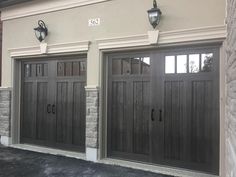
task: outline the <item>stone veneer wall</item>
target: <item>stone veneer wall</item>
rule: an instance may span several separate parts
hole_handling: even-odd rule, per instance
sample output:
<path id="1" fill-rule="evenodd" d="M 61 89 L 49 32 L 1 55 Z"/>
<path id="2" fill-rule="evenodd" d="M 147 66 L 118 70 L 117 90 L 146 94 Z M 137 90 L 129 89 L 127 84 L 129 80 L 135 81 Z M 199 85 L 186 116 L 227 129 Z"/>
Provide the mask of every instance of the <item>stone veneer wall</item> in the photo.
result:
<path id="1" fill-rule="evenodd" d="M 227 90 L 226 115 L 226 156 L 225 154 L 226 161 L 225 165 L 226 171 L 226 177 L 236 177 L 236 0 L 227 0 L 227 38 L 225 42 L 226 52 L 227 57 L 226 62 L 226 78 Z"/>
<path id="2" fill-rule="evenodd" d="M 2 27 L 2 22 L 0 19 L 0 87 L 1 85 L 2 76 L 1 78 L 2 69 L 2 34 L 3 28 L 2 30 L 3 25 Z M 1 18 L 1 13 L 0 16 Z"/>
<path id="3" fill-rule="evenodd" d="M 98 89 L 86 89 L 86 147 L 90 148 L 94 148 L 98 149 L 98 119 L 99 115 L 98 113 L 99 103 L 98 99 L 99 97 Z"/>
<path id="4" fill-rule="evenodd" d="M 0 136 L 10 137 L 10 119 L 11 97 L 11 91 L 8 89 L 1 89 L 0 87 Z"/>

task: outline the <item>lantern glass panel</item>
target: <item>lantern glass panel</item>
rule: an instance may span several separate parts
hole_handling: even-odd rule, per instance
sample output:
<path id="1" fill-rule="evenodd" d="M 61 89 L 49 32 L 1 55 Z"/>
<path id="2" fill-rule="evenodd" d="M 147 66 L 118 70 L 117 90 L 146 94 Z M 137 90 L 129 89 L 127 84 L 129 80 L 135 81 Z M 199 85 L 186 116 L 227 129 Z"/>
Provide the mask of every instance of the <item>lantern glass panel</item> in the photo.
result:
<path id="1" fill-rule="evenodd" d="M 41 34 L 38 30 L 35 30 L 35 34 L 38 40 L 40 38 Z"/>
<path id="2" fill-rule="evenodd" d="M 47 38 L 46 37 L 46 35 L 44 31 L 42 32 L 41 33 L 42 40 L 43 39 Z"/>
<path id="3" fill-rule="evenodd" d="M 157 21 L 158 17 L 158 12 L 150 12 L 149 14 L 149 18 L 152 23 Z"/>

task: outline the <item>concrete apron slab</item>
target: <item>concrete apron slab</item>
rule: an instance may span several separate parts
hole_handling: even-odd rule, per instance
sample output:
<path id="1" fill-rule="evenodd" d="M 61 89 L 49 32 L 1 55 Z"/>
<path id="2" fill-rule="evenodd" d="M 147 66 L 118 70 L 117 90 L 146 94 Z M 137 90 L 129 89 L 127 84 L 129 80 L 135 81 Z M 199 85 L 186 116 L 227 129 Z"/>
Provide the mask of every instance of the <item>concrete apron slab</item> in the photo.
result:
<path id="1" fill-rule="evenodd" d="M 121 160 L 106 158 L 107 159 L 97 160 L 96 158 L 95 162 L 103 164 L 114 165 L 125 167 L 142 170 L 161 174 L 174 176 L 179 177 L 219 177 L 219 176 L 207 174 L 199 172 L 177 168 L 171 167 L 172 168 L 158 165 L 154 165 L 139 163 Z M 68 151 L 61 150 L 49 148 L 23 144 L 16 144 L 14 145 L 10 145 L 10 147 L 18 149 L 26 150 L 36 152 L 54 155 L 58 155 L 68 157 L 85 160 L 91 161 L 93 159 L 87 159 L 88 157 L 88 152 L 87 154 L 87 158 L 85 153 L 79 153 Z"/>
<path id="2" fill-rule="evenodd" d="M 0 175 L 1 177 L 5 177 L 9 176 L 14 177 L 171 177 L 168 176 L 150 172 L 117 166 L 90 162 L 83 160 L 52 155 L 16 149 L 4 147 L 0 146 L 0 168 L 1 166 Z"/>
<path id="3" fill-rule="evenodd" d="M 146 164 L 134 162 L 121 160 L 107 158 L 99 161 L 98 162 L 100 163 L 113 165 L 117 165 L 130 168 L 143 170 L 161 174 L 174 176 L 179 177 L 218 177 L 220 176 L 208 174 L 194 171 L 184 169 L 173 167 L 166 167 L 166 166 Z"/>
<path id="4" fill-rule="evenodd" d="M 11 142 L 11 138 L 10 138 L 6 136 L 0 136 L 0 144 L 4 145 L 5 146 L 9 146 L 10 142 Z"/>
<path id="5" fill-rule="evenodd" d="M 67 151 L 56 149 L 44 147 L 37 146 L 24 144 L 16 144 L 8 146 L 14 148 L 18 149 L 25 150 L 29 151 L 42 153 L 54 155 L 58 155 L 68 157 L 84 160 L 86 160 L 86 155 L 83 153 L 79 153 L 75 152 Z"/>

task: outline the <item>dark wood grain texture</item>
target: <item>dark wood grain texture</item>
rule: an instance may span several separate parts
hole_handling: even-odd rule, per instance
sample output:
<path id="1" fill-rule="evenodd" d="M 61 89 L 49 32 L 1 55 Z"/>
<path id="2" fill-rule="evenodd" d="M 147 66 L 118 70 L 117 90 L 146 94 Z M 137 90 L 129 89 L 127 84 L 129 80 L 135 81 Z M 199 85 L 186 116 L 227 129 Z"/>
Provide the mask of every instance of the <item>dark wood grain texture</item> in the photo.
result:
<path id="1" fill-rule="evenodd" d="M 82 59 L 77 59 L 58 60 L 42 61 L 36 61 L 30 62 L 26 61 L 22 63 L 24 72 L 22 78 L 23 89 L 22 93 L 23 103 L 22 107 L 23 113 L 21 117 L 21 142 L 26 143 L 35 144 L 79 151 L 85 152 L 85 133 L 86 101 L 85 92 L 86 76 L 83 72 L 81 75 L 79 64 L 81 62 L 85 63 L 87 59 Z"/>
<path id="2" fill-rule="evenodd" d="M 115 158 L 144 161 L 194 170 L 203 171 L 215 174 L 219 174 L 219 49 L 216 45 L 203 48 L 199 47 L 179 48 L 166 49 L 148 52 L 144 52 L 139 54 L 134 52 L 112 54 L 108 55 L 108 135 L 108 156 Z M 174 73 L 170 74 L 165 73 L 165 56 L 174 56 L 175 60 Z M 185 56 L 186 66 L 185 70 L 178 68 L 177 63 L 180 59 L 179 55 Z M 213 56 L 207 66 L 203 67 L 203 58 L 204 54 L 212 54 Z M 138 59 L 144 56 L 150 57 L 151 61 L 150 66 Z M 197 53 L 198 59 L 195 63 L 189 60 L 189 56 Z M 181 70 L 184 73 L 176 73 Z M 192 70 L 189 69 L 191 64 Z"/>

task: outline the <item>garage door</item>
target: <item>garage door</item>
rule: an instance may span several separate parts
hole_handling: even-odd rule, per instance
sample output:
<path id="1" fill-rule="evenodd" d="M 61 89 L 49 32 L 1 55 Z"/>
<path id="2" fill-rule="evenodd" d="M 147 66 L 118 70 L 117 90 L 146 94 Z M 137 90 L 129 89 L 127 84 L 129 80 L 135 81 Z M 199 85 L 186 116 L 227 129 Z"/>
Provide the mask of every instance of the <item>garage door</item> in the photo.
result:
<path id="1" fill-rule="evenodd" d="M 24 61 L 22 64 L 22 90 L 21 123 L 21 143 L 37 144 L 40 145 L 73 150 L 85 151 L 85 118 L 86 114 L 85 105 L 85 98 L 86 70 L 86 58 L 74 57 L 65 59 L 42 61 Z"/>
<path id="2" fill-rule="evenodd" d="M 114 158 L 133 160 L 172 166 L 218 174 L 219 164 L 219 61 L 218 47 L 210 47 L 200 48 L 196 47 L 194 48 L 187 48 L 171 49 L 139 53 L 119 54 L 109 55 L 108 98 L 108 156 Z"/>

